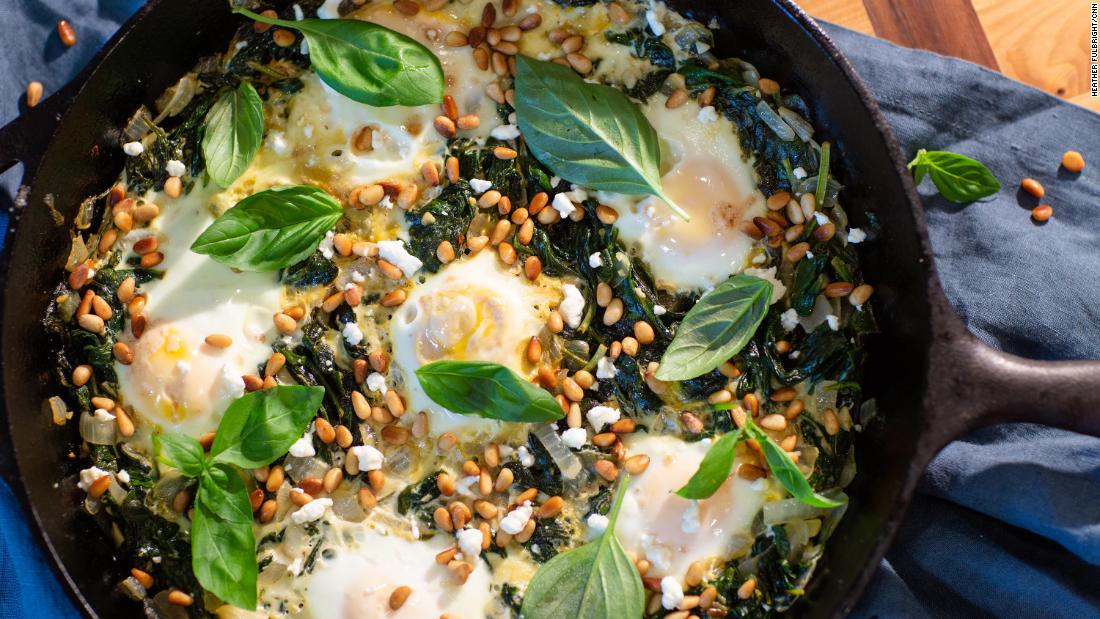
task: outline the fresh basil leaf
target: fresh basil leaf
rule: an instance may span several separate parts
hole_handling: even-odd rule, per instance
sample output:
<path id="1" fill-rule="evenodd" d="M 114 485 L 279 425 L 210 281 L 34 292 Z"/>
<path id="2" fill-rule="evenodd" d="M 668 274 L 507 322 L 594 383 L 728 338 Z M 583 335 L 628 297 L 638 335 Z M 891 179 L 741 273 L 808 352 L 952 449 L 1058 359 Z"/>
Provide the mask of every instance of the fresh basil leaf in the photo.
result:
<path id="1" fill-rule="evenodd" d="M 608 526 L 598 540 L 557 555 L 539 569 L 527 587 L 520 614 L 527 619 L 559 619 L 565 617 L 581 619 L 637 619 L 643 617 L 645 596 L 641 577 L 614 532 L 630 476 L 626 474 L 620 482 L 614 504 L 608 517 Z"/>
<path id="2" fill-rule="evenodd" d="M 218 427 L 215 439 L 210 451 L 212 463 L 232 464 L 245 468 L 257 468 L 268 464 L 288 451 L 290 447 L 302 434 L 319 409 L 325 392 L 323 387 L 313 386 L 282 385 L 245 394 L 234 401 L 227 409 Z"/>
<path id="3" fill-rule="evenodd" d="M 256 606 L 257 567 L 251 507 L 244 484 L 236 471 L 216 463 L 201 478 L 195 500 L 191 527 L 192 563 L 193 572 L 201 585 L 227 603 L 246 610 L 253 610 Z"/>
<path id="4" fill-rule="evenodd" d="M 753 276 L 739 275 L 730 278 L 702 297 L 690 310 L 680 324 L 658 367 L 656 378 L 666 381 L 691 379 L 712 371 L 741 350 L 748 342 L 766 315 L 771 302 L 773 287 L 770 282 Z"/>
<path id="5" fill-rule="evenodd" d="M 234 12 L 245 15 L 255 20 L 300 31 L 307 40 L 312 68 L 327 85 L 348 98 L 376 107 L 423 105 L 443 101 L 444 77 L 440 61 L 430 50 L 412 38 L 371 22 L 352 19 L 308 19 L 289 21 L 262 16 L 242 8 L 235 8 Z"/>
<path id="6" fill-rule="evenodd" d="M 247 197 L 225 212 L 200 234 L 191 247 L 192 251 L 209 256 L 218 262 L 240 270 L 265 272 L 278 270 L 300 262 L 314 252 L 327 233 L 343 215 L 342 205 L 322 189 L 308 185 L 291 185 L 272 188 Z"/>
<path id="7" fill-rule="evenodd" d="M 921 148 L 912 162 L 908 164 L 909 169 L 914 170 L 915 182 L 920 183 L 926 171 L 942 197 L 957 203 L 967 203 L 996 194 L 1001 188 L 999 181 L 984 164 L 967 156 L 947 151 L 928 151 Z"/>
<path id="8" fill-rule="evenodd" d="M 262 143 L 264 126 L 263 104 L 255 88 L 248 82 L 242 81 L 237 89 L 224 92 L 211 108 L 207 115 L 201 146 L 208 174 L 221 188 L 229 187 L 249 166 Z"/>
<path id="9" fill-rule="evenodd" d="M 158 461 L 178 469 L 185 475 L 191 477 L 197 477 L 201 475 L 206 467 L 204 451 L 200 443 L 196 440 L 188 436 L 180 434 L 157 434 L 153 436 L 154 448 Z"/>
<path id="10" fill-rule="evenodd" d="M 785 450 L 761 429 L 755 425 L 750 417 L 746 416 L 746 422 L 743 428 L 745 434 L 759 443 L 771 473 L 793 497 L 808 505 L 824 508 L 832 508 L 843 505 L 846 501 L 839 501 L 825 497 L 815 492 L 805 476 L 787 454 Z"/>
<path id="11" fill-rule="evenodd" d="M 661 155 L 657 133 L 637 105 L 617 89 L 605 85 L 588 83 L 568 67 L 523 56 L 516 56 L 515 103 L 518 125 L 526 143 L 536 158 L 564 180 L 591 188 L 633 194 L 650 194 L 661 198 L 683 219 L 688 220 L 687 214 L 662 192 L 660 171 Z"/>
<path id="12" fill-rule="evenodd" d="M 425 365 L 416 370 L 416 375 L 426 394 L 436 403 L 455 413 L 513 422 L 540 422 L 561 419 L 564 415 L 561 407 L 550 393 L 525 380 L 506 367 L 495 363 L 476 361 L 460 361 L 442 360 Z"/>
<path id="13" fill-rule="evenodd" d="M 698 468 L 686 484 L 675 493 L 680 496 L 687 499 L 697 500 L 706 499 L 715 494 L 731 473 L 735 462 L 737 446 L 744 437 L 744 430 L 740 428 L 735 431 L 727 433 L 710 446 Z"/>

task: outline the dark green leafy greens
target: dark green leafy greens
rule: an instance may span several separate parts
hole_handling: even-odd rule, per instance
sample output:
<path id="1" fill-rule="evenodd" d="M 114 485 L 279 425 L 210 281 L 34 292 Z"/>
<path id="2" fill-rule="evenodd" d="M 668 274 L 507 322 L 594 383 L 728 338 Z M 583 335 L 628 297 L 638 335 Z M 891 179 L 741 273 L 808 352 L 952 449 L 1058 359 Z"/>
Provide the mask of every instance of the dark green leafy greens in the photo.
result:
<path id="1" fill-rule="evenodd" d="M 191 250 L 206 255 L 227 266 L 248 271 L 274 271 L 297 263 L 315 251 L 326 234 L 343 215 L 343 209 L 339 202 L 318 187 L 307 185 L 290 185 L 272 188 L 246 197 L 215 220 L 192 244 Z"/>
<path id="2" fill-rule="evenodd" d="M 947 151 L 931 151 L 920 149 L 913 160 L 908 164 L 908 168 L 913 172 L 915 183 L 919 185 L 927 174 L 943 197 L 955 203 L 969 203 L 996 194 L 1000 189 L 1000 182 L 985 165 L 974 159 L 960 154 Z"/>
<path id="3" fill-rule="evenodd" d="M 517 71 L 515 83 L 517 121 L 528 147 L 537 159 L 565 180 L 591 188 L 633 194 L 652 194 L 664 200 L 685 221 L 689 217 L 662 192 L 660 176 L 660 146 L 656 132 L 637 106 L 620 91 L 609 86 L 587 83 L 571 69 L 554 63 L 538 61 L 525 56 L 517 56 Z"/>
<path id="4" fill-rule="evenodd" d="M 488 362 L 443 360 L 427 364 L 417 369 L 415 373 L 425 393 L 435 402 L 456 413 L 514 422 L 554 421 L 565 416 L 561 407 L 550 393 L 533 385 L 502 365 Z"/>
<path id="5" fill-rule="evenodd" d="M 755 276 L 737 275 L 727 280 L 702 297 L 683 319 L 671 343 L 664 354 L 656 374 L 659 380 L 682 380 L 694 378 L 713 370 L 739 352 L 751 338 L 767 313 L 773 292 L 773 284 Z"/>
<path id="6" fill-rule="evenodd" d="M 263 104 L 255 88 L 248 81 L 242 81 L 236 89 L 226 91 L 220 96 L 207 115 L 202 142 L 202 150 L 208 174 L 221 187 L 227 187 L 247 169 L 262 143 L 264 126 Z"/>
<path id="7" fill-rule="evenodd" d="M 619 487 L 614 505 L 608 518 L 608 525 L 598 540 L 557 555 L 538 570 L 526 589 L 522 605 L 522 616 L 532 619 L 558 619 L 562 617 L 576 617 L 580 619 L 613 619 L 641 617 L 644 611 L 644 588 L 636 568 L 614 533 L 624 494 L 629 483 L 629 475 L 624 475 Z"/>
<path id="8" fill-rule="evenodd" d="M 307 40 L 312 67 L 325 83 L 348 98 L 376 107 L 401 105 L 412 106 L 436 103 L 442 100 L 444 78 L 440 61 L 431 51 L 412 38 L 368 21 L 348 19 L 307 19 L 291 21 L 265 17 L 242 8 L 234 8 L 235 12 L 259 21 L 300 31 Z"/>
<path id="9" fill-rule="evenodd" d="M 209 456 L 204 456 L 201 446 L 192 438 L 179 435 L 163 435 L 155 438 L 159 460 L 198 480 L 191 531 L 191 555 L 194 574 L 200 584 L 226 602 L 243 609 L 255 609 L 257 569 L 252 512 L 246 488 L 234 466 L 249 468 L 265 466 L 284 454 L 301 435 L 319 407 L 324 394 L 322 388 L 295 385 L 275 387 L 245 394 L 232 403 L 222 418 Z"/>

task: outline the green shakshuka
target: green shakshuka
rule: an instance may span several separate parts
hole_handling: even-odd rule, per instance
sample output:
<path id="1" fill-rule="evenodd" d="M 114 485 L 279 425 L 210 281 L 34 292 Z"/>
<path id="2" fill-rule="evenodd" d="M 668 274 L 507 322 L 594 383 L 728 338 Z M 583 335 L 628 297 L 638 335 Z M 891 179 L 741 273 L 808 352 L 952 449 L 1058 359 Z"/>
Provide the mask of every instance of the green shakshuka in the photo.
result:
<path id="1" fill-rule="evenodd" d="M 861 399 L 862 339 L 876 327 L 854 247 L 868 235 L 848 219 L 829 171 L 830 143 L 816 141 L 807 103 L 747 62 L 715 55 L 721 24 L 693 22 L 658 2 L 551 0 L 310 0 L 235 6 L 242 26 L 223 54 L 205 58 L 122 130 L 126 166 L 117 183 L 83 202 L 73 223 L 73 247 L 44 324 L 57 345 L 58 393 L 49 403 L 55 424 L 80 427 L 79 469 L 66 482 L 117 547 L 127 572 L 112 576 L 138 616 L 370 618 L 751 617 L 778 615 L 796 603 L 847 503 L 843 489 L 855 475 L 852 445 Z"/>

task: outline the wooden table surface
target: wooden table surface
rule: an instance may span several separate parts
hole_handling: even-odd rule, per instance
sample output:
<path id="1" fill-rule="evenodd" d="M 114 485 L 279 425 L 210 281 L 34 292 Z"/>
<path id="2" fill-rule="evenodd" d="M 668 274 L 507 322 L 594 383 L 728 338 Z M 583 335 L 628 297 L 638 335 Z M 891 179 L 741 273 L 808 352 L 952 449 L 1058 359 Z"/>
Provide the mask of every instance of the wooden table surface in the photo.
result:
<path id="1" fill-rule="evenodd" d="M 909 47 L 925 49 L 966 59 L 999 71 L 1010 77 L 1100 113 L 1100 98 L 1090 95 L 1090 0 L 797 0 L 806 11 L 815 17 L 826 20 Z"/>

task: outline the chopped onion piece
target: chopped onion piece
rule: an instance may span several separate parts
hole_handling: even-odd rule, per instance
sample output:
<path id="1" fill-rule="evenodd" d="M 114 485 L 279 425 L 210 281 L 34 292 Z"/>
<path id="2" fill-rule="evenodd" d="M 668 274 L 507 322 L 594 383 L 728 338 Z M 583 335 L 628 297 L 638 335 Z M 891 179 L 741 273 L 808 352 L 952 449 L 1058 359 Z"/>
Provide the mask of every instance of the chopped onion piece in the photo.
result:
<path id="1" fill-rule="evenodd" d="M 811 140 L 814 132 L 813 126 L 797 112 L 785 107 L 780 107 L 778 112 L 780 117 L 791 127 L 803 142 L 807 142 Z"/>
<path id="2" fill-rule="evenodd" d="M 762 512 L 763 521 L 767 526 L 781 524 L 813 518 L 825 515 L 830 510 L 814 507 L 803 503 L 796 498 L 790 498 L 764 504 Z"/>
<path id="3" fill-rule="evenodd" d="M 72 412 L 68 410 L 64 400 L 58 396 L 53 396 L 48 399 L 48 405 L 50 409 L 52 422 L 56 425 L 63 426 L 72 416 Z"/>
<path id="4" fill-rule="evenodd" d="M 556 432 L 554 424 L 538 424 L 532 432 L 547 450 L 551 458 L 560 470 L 565 479 L 574 479 L 583 469 L 581 462 L 571 451 Z"/>
<path id="5" fill-rule="evenodd" d="M 84 411 L 80 418 L 80 434 L 83 440 L 94 445 L 112 445 L 115 443 L 116 431 L 116 424 L 114 420 L 97 419 L 94 415 Z"/>
<path id="6" fill-rule="evenodd" d="M 787 124 L 783 120 L 776 111 L 771 108 L 765 101 L 761 101 L 756 105 L 756 110 L 762 121 L 783 141 L 793 141 L 797 136 L 794 130 Z"/>

